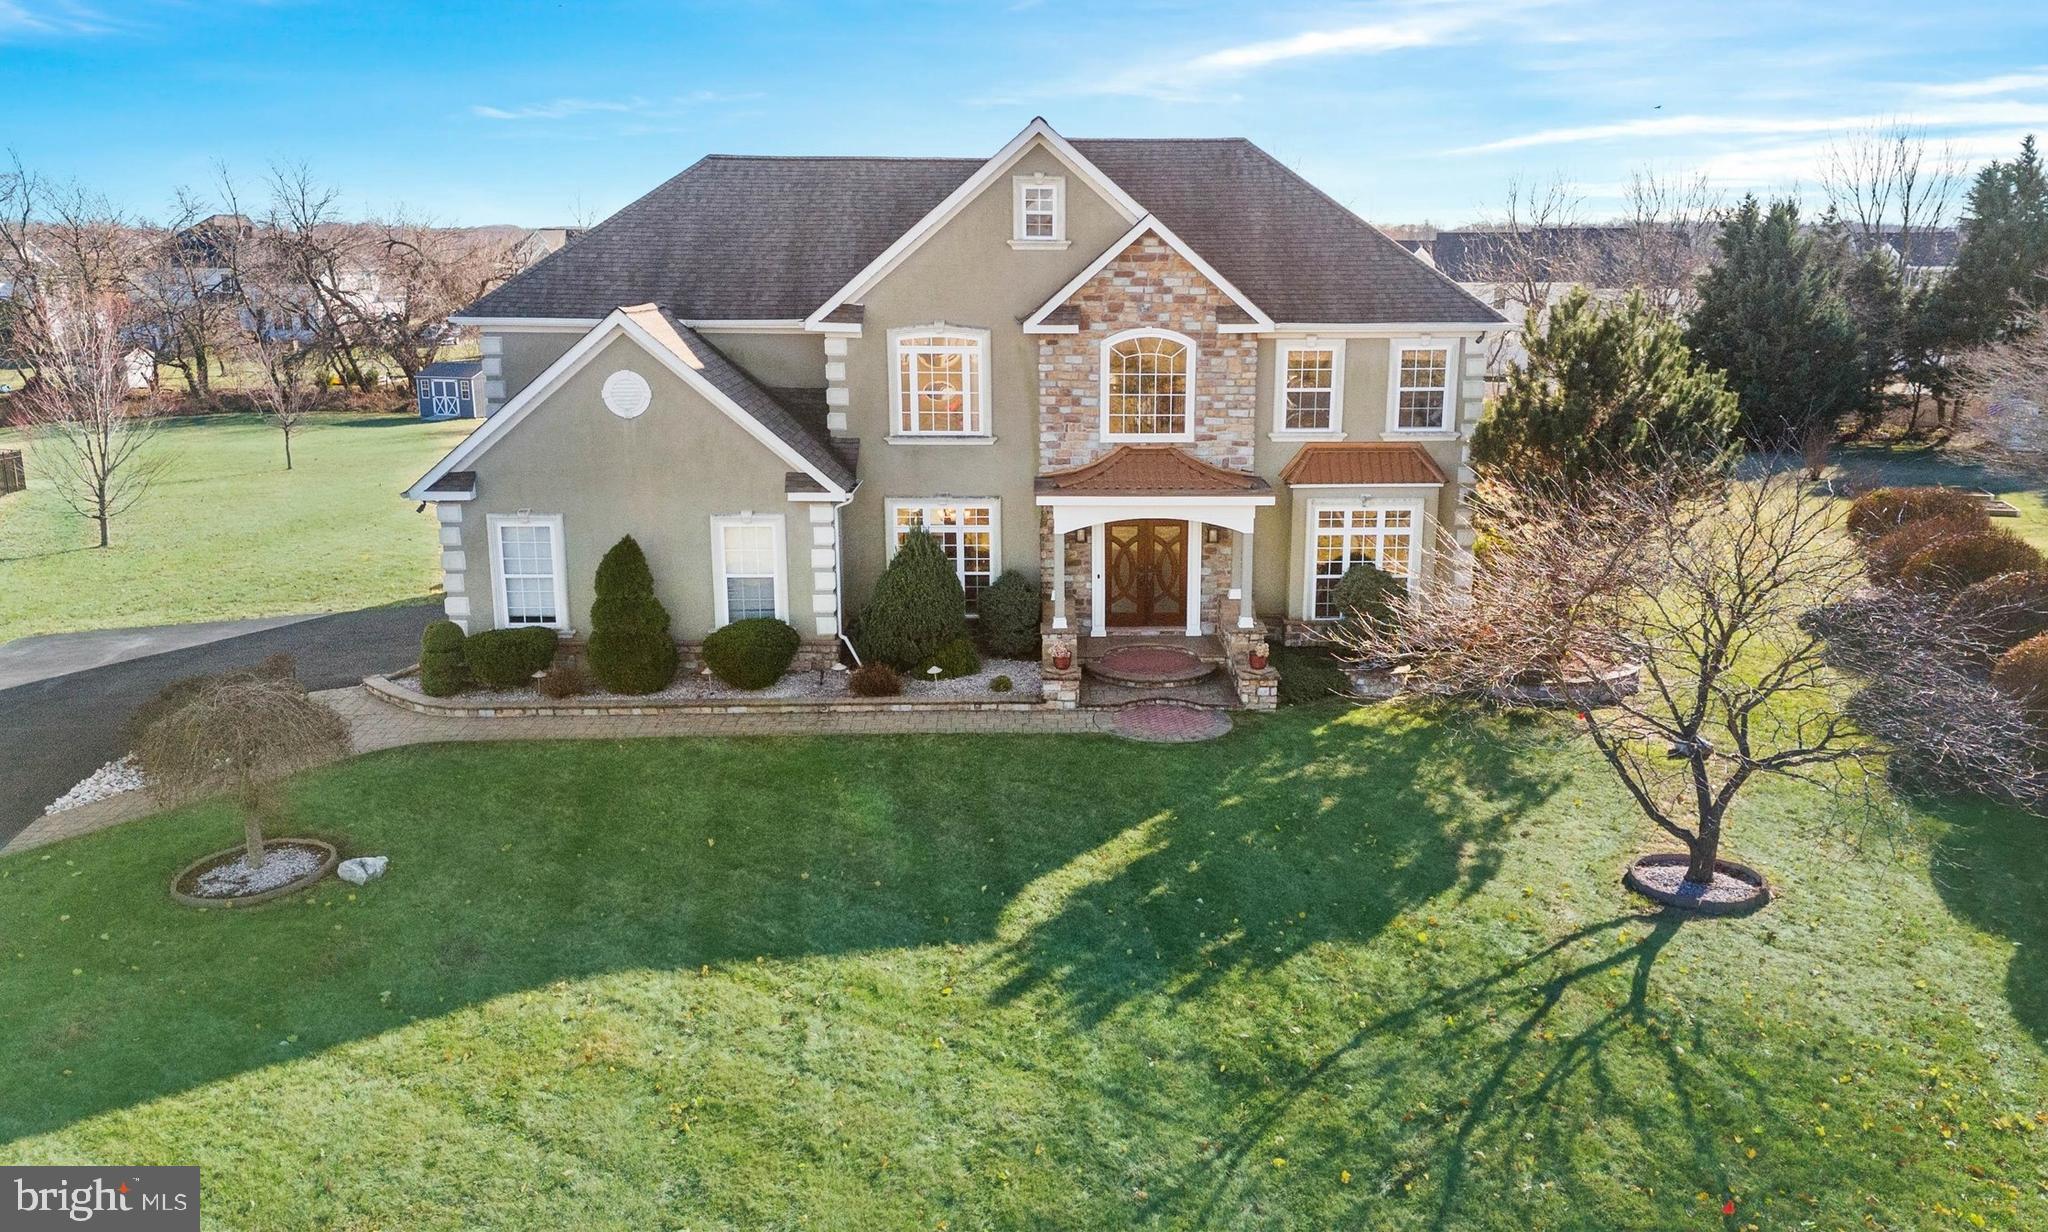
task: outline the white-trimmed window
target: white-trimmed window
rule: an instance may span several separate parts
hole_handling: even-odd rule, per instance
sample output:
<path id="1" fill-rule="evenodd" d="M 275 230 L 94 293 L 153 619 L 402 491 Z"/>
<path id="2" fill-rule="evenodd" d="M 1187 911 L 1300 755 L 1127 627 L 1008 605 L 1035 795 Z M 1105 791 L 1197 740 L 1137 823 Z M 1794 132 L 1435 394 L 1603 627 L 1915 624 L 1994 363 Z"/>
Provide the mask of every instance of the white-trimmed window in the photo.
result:
<path id="1" fill-rule="evenodd" d="M 1191 400 L 1196 349 L 1192 339 L 1167 331 L 1147 328 L 1115 335 L 1102 344 L 1101 366 L 1102 376 L 1103 438 L 1112 441 L 1161 440 L 1193 440 Z"/>
<path id="2" fill-rule="evenodd" d="M 488 515 L 487 527 L 495 593 L 497 627 L 546 626 L 564 630 L 569 626 L 562 518 L 558 515 Z"/>
<path id="3" fill-rule="evenodd" d="M 1064 207 L 1065 197 L 1065 180 L 1061 177 L 1032 175 L 1014 177 L 1014 210 L 1013 247 L 1066 247 Z"/>
<path id="4" fill-rule="evenodd" d="M 1395 576 L 1406 579 L 1412 588 L 1423 515 L 1420 500 L 1366 500 L 1362 501 L 1316 501 L 1311 508 L 1313 531 L 1310 552 L 1308 605 L 1312 619 L 1329 620 L 1339 616 L 1334 599 L 1335 588 L 1348 569 L 1360 563 L 1370 563 Z"/>
<path id="5" fill-rule="evenodd" d="M 947 501 L 891 500 L 887 502 L 891 556 L 910 529 L 921 526 L 937 539 L 948 560 L 953 564 L 965 592 L 968 612 L 975 612 L 980 594 L 992 583 L 999 569 L 999 502 L 993 501 Z"/>
<path id="6" fill-rule="evenodd" d="M 721 626 L 738 620 L 766 617 L 788 620 L 788 607 L 784 543 L 784 518 L 780 515 L 715 515 L 712 520 L 712 548 L 716 622 Z"/>
<path id="7" fill-rule="evenodd" d="M 1393 342 L 1391 351 L 1389 429 L 1396 432 L 1443 432 L 1451 430 L 1453 421 L 1452 398 L 1458 350 L 1455 340 L 1413 340 Z"/>
<path id="8" fill-rule="evenodd" d="M 1342 432 L 1343 342 L 1310 340 L 1281 342 L 1277 345 L 1275 432 L 1281 434 Z"/>
<path id="9" fill-rule="evenodd" d="M 893 434 L 907 436 L 974 436 L 987 434 L 987 367 L 988 331 L 939 325 L 892 331 L 892 402 L 895 408 Z"/>

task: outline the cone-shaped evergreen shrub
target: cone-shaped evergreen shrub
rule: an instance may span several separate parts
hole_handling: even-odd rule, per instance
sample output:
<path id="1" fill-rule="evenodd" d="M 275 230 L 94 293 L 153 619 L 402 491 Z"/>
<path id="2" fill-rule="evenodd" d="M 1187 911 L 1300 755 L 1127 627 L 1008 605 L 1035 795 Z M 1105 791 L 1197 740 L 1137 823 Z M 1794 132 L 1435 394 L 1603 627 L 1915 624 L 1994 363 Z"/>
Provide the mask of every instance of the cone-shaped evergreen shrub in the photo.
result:
<path id="1" fill-rule="evenodd" d="M 679 653 L 670 631 L 670 615 L 654 594 L 652 577 L 643 552 L 629 534 L 605 554 L 597 569 L 587 659 L 591 673 L 605 690 L 623 694 L 642 694 L 660 691 L 674 679 Z"/>
<path id="2" fill-rule="evenodd" d="M 918 527 L 909 532 L 877 584 L 861 616 L 859 651 L 863 662 L 886 662 L 903 671 L 914 671 L 948 643 L 967 636 L 964 590 L 937 540 Z"/>
<path id="3" fill-rule="evenodd" d="M 441 620 L 428 625 L 423 632 L 419 676 L 421 690 L 430 697 L 448 697 L 460 692 L 468 682 L 465 651 L 465 636 L 460 626 L 451 621 Z"/>
<path id="4" fill-rule="evenodd" d="M 1003 658 L 1038 659 L 1041 644 L 1040 623 L 1041 596 L 1038 584 L 1022 572 L 1012 570 L 1005 572 L 981 594 L 978 606 L 978 631 L 983 643 L 992 655 Z"/>

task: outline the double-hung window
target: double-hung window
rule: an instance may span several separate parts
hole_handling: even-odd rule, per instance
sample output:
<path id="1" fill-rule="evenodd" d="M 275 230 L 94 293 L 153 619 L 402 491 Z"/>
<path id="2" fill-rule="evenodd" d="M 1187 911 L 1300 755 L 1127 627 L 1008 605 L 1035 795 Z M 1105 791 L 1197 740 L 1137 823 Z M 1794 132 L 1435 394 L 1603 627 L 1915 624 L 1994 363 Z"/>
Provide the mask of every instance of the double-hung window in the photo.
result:
<path id="1" fill-rule="evenodd" d="M 980 594 L 994 581 L 998 557 L 998 516 L 995 502 L 923 501 L 892 501 L 888 503 L 892 555 L 910 529 L 921 526 L 936 539 L 961 581 L 970 613 L 976 610 Z"/>
<path id="2" fill-rule="evenodd" d="M 987 332 L 936 326 L 893 333 L 892 395 L 895 409 L 894 434 L 905 436 L 978 436 L 987 434 Z"/>
<path id="3" fill-rule="evenodd" d="M 716 618 L 719 625 L 746 619 L 767 617 L 788 619 L 787 592 L 783 563 L 783 519 L 779 516 L 736 515 L 715 517 L 712 528 Z"/>
<path id="4" fill-rule="evenodd" d="M 560 515 L 491 515 L 487 521 L 493 572 L 496 579 L 497 627 L 540 626 L 566 628 L 568 624 L 562 521 Z"/>
<path id="5" fill-rule="evenodd" d="M 1398 432 L 1445 432 L 1451 428 L 1453 372 L 1457 351 L 1455 342 L 1425 340 L 1393 343 L 1391 365 L 1390 430 Z"/>
<path id="6" fill-rule="evenodd" d="M 1195 348 L 1191 339 L 1161 330 L 1143 330 L 1115 336 L 1103 342 L 1102 371 L 1103 436 L 1107 441 L 1192 440 L 1191 401 Z"/>
<path id="7" fill-rule="evenodd" d="M 1342 341 L 1324 342 L 1312 340 L 1279 343 L 1275 432 L 1282 433 L 1335 433 L 1341 431 L 1343 348 Z"/>
<path id="8" fill-rule="evenodd" d="M 1064 210 L 1064 178 L 1039 175 L 1015 177 L 1013 248 L 1066 248 Z"/>
<path id="9" fill-rule="evenodd" d="M 1421 519 L 1419 502 L 1373 501 L 1317 503 L 1314 507 L 1310 606 L 1313 618 L 1320 620 L 1335 619 L 1339 614 L 1334 599 L 1335 587 L 1349 568 L 1365 562 L 1412 583 Z"/>

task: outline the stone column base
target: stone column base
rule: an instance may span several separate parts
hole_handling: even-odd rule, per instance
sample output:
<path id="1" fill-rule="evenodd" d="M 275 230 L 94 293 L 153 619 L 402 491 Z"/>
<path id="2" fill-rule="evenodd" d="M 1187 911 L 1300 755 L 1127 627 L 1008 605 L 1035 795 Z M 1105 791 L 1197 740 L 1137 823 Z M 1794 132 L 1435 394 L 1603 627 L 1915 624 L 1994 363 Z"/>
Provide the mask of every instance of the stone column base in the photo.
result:
<path id="1" fill-rule="evenodd" d="M 1078 709 L 1082 676 L 1078 654 L 1078 633 L 1072 629 L 1055 631 L 1047 628 L 1042 630 L 1041 675 L 1043 699 L 1058 709 Z M 1058 661 L 1063 655 L 1068 665 L 1064 668 L 1058 667 Z"/>
<path id="2" fill-rule="evenodd" d="M 1250 629 L 1229 628 L 1220 631 L 1218 635 L 1223 644 L 1227 671 L 1236 690 L 1240 707 L 1249 710 L 1275 710 L 1278 704 L 1278 673 L 1269 660 L 1264 667 L 1255 668 L 1250 664 L 1253 657 L 1266 658 L 1270 653 L 1266 626 L 1259 624 Z"/>

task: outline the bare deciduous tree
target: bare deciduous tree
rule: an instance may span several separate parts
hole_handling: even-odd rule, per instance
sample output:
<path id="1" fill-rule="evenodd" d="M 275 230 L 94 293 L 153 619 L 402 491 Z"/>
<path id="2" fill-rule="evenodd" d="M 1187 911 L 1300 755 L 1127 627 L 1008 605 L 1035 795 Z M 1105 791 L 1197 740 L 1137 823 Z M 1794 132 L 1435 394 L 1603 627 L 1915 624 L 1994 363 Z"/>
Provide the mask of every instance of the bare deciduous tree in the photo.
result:
<path id="1" fill-rule="evenodd" d="M 1722 208 L 1721 198 L 1704 174 L 1687 177 L 1664 176 L 1645 169 L 1632 173 L 1625 197 L 1625 209 L 1607 242 L 1607 254 L 1620 287 L 1641 291 L 1646 302 L 1669 319 L 1684 319 L 1696 304 L 1698 278 L 1714 256 L 1714 238 Z"/>
<path id="2" fill-rule="evenodd" d="M 207 204 L 181 188 L 167 224 L 145 235 L 144 258 L 132 282 L 133 297 L 143 314 L 137 338 L 149 347 L 157 364 L 181 373 L 188 391 L 203 401 L 211 400 L 213 371 L 232 348 L 238 316 L 238 300 L 217 266 L 213 245 L 188 242 L 189 229 L 202 224 L 212 213 Z"/>
<path id="3" fill-rule="evenodd" d="M 1538 184 L 1518 178 L 1510 179 L 1500 215 L 1474 228 L 1470 279 L 1492 285 L 1494 305 L 1517 323 L 1515 330 L 1496 332 L 1489 346 L 1488 369 L 1497 371 L 1519 334 L 1541 328 L 1543 317 L 1561 288 L 1592 281 L 1595 255 L 1588 251 L 1580 221 L 1581 198 L 1561 175 Z"/>
<path id="4" fill-rule="evenodd" d="M 1925 259 L 1931 237 L 1946 225 L 1963 182 L 1962 165 L 1948 147 L 1929 150 L 1923 132 L 1902 123 L 1875 124 L 1832 142 L 1820 175 L 1820 186 L 1832 211 L 1849 227 L 1860 249 L 1867 252 L 1896 243 L 1904 284 L 1910 289 L 1923 285 L 1932 276 Z"/>
<path id="5" fill-rule="evenodd" d="M 1863 563 L 1838 525 L 1840 508 L 1788 471 L 1742 482 L 1726 482 L 1689 464 L 1673 464 L 1566 487 L 1549 484 L 1495 485 L 1480 497 L 1491 540 L 1464 591 L 1448 579 L 1423 584 L 1414 614 L 1383 623 L 1354 622 L 1339 640 L 1361 658 L 1402 663 L 1412 688 L 1512 700 L 1555 698 L 1575 708 L 1578 725 L 1644 816 L 1687 847 L 1687 881 L 1711 884 L 1730 808 L 1747 785 L 1771 777 L 1807 781 L 1855 816 L 1869 818 L 1879 807 L 1883 755 L 1903 746 L 1976 786 L 2034 800 L 2036 736 L 2020 710 L 1961 664 L 1966 661 L 1931 604 L 1892 603 L 1875 616 L 1863 591 Z M 1826 615 L 1846 607 L 1885 626 L 1883 638 L 1828 640 Z M 1876 698 L 1889 726 L 1883 739 L 1852 716 L 1849 700 L 1860 688 Z M 1619 687 L 1611 668 L 1639 667 L 1639 688 Z"/>
<path id="6" fill-rule="evenodd" d="M 280 235 L 277 226 L 268 225 L 224 241 L 219 254 L 234 292 L 238 318 L 234 349 L 256 369 L 261 381 L 254 392 L 260 411 L 283 435 L 285 469 L 293 469 L 292 438 L 310 416 L 333 400 L 327 378 L 341 331 L 306 285 L 308 253 L 297 239 Z M 223 174 L 220 191 L 230 213 L 241 213 L 233 181 Z"/>
<path id="7" fill-rule="evenodd" d="M 375 350 L 411 379 L 454 339 L 447 318 L 519 270 L 515 237 L 445 229 L 401 217 L 378 226 L 371 246 L 379 287 L 379 312 L 366 314 L 365 332 Z"/>
<path id="8" fill-rule="evenodd" d="M 2048 464 L 2048 307 L 2024 313 L 2012 337 L 1972 349 L 1962 357 L 1964 389 L 1974 398 L 1979 410 L 1971 421 L 1964 443 L 2004 463 L 2035 469 Z"/>

